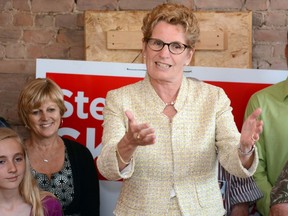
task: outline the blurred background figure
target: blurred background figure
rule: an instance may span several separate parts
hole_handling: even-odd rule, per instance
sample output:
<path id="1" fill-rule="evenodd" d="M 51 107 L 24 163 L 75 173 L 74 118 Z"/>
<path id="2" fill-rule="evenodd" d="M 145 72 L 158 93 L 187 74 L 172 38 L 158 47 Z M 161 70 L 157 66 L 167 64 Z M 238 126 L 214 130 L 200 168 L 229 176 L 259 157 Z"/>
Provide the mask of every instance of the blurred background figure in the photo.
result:
<path id="1" fill-rule="evenodd" d="M 255 173 L 254 176 L 256 183 L 262 192 L 264 196 L 257 201 L 257 210 L 264 216 L 269 216 L 270 206 L 271 200 L 270 202 L 271 190 L 275 185 L 276 181 L 287 161 L 288 157 L 288 144 L 287 146 L 288 135 L 287 131 L 288 125 L 288 116 L 287 112 L 288 108 L 288 79 L 265 88 L 253 94 L 249 100 L 246 109 L 244 118 L 248 117 L 256 107 L 261 107 L 262 113 L 259 118 L 264 121 L 265 125 L 264 129 L 257 143 L 257 148 L 259 156 L 259 164 Z M 288 65 L 288 42 L 285 48 L 285 54 L 287 61 L 287 67 Z M 288 31 L 287 33 L 287 43 L 288 41 Z"/>
<path id="2" fill-rule="evenodd" d="M 2 117 L 0 117 L 0 127 L 9 127 L 10 128 L 11 127 L 9 123 Z"/>
<path id="3" fill-rule="evenodd" d="M 255 210 L 255 202 L 263 196 L 263 195 L 252 177 L 244 178 L 240 178 L 233 175 L 228 172 L 219 164 L 218 176 L 218 180 L 223 200 L 224 207 L 226 210 L 225 216 L 249 216 L 247 215 L 254 216 L 259 216 Z"/>
<path id="4" fill-rule="evenodd" d="M 271 201 L 270 208 L 270 212 L 269 216 L 287 216 L 288 214 L 288 160 L 285 165 L 273 188 L 272 189 L 270 197 L 271 198 L 270 203 Z"/>

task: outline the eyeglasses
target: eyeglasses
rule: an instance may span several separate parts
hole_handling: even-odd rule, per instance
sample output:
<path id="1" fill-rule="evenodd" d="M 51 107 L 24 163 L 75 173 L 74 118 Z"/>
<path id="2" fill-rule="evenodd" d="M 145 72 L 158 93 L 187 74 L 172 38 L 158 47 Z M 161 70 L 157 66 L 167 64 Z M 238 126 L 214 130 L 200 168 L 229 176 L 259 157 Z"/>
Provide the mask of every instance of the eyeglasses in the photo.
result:
<path id="1" fill-rule="evenodd" d="M 154 51 L 161 51 L 165 45 L 167 45 L 169 50 L 172 54 L 178 55 L 182 53 L 183 53 L 186 48 L 191 48 L 191 47 L 182 43 L 178 42 L 176 42 L 166 43 L 158 39 L 150 38 L 147 41 L 148 46 Z"/>

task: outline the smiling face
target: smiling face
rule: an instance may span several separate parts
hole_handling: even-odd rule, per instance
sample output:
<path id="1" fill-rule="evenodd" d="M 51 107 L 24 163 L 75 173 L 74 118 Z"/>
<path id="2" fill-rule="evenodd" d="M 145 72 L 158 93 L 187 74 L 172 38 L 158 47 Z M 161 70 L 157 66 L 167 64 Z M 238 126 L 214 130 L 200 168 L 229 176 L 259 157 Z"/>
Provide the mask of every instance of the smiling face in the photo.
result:
<path id="1" fill-rule="evenodd" d="M 60 125 L 61 121 L 61 118 L 60 109 L 56 103 L 51 100 L 51 99 L 47 98 L 43 103 L 41 103 L 40 107 L 32 109 L 28 116 L 28 119 L 30 127 L 31 132 L 35 135 L 40 138 L 48 138 L 53 136 L 57 136 L 58 129 Z"/>
<path id="2" fill-rule="evenodd" d="M 20 143 L 19 142 L 16 138 L 5 138 L 7 139 L 0 140 L 0 190 L 7 190 L 17 189 L 17 191 L 20 184 L 23 179 L 25 172 L 25 158 L 23 150 Z"/>
<path id="3" fill-rule="evenodd" d="M 32 80 L 26 84 L 20 93 L 18 103 L 18 112 L 19 116 L 27 128 L 31 128 L 29 116 L 34 108 L 38 109 L 41 106 L 48 100 L 55 102 L 60 111 L 62 117 L 66 111 L 63 92 L 59 86 L 52 80 L 48 78 L 38 78 Z"/>
<path id="4" fill-rule="evenodd" d="M 153 51 L 144 41 L 143 48 L 143 53 L 145 57 L 146 61 L 147 71 L 152 81 L 163 82 L 169 82 L 173 83 L 176 82 L 181 81 L 183 73 L 183 67 L 189 64 L 192 58 L 194 50 L 190 48 L 185 49 L 183 53 L 176 55 L 170 52 L 166 44 L 161 51 Z M 175 25 L 169 24 L 161 20 L 158 24 L 156 24 L 152 32 L 151 38 L 158 39 L 166 43 L 179 42 L 183 44 L 187 44 L 185 35 L 183 27 L 180 25 Z"/>

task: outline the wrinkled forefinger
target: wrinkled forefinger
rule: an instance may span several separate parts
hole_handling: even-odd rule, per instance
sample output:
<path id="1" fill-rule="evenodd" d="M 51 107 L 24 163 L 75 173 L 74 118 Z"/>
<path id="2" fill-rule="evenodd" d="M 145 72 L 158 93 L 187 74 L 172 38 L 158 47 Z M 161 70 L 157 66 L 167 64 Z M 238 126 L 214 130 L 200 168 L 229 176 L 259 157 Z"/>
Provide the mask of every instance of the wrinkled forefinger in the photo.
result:
<path id="1" fill-rule="evenodd" d="M 134 116 L 132 112 L 128 110 L 124 112 L 126 113 L 125 114 L 128 119 L 129 123 L 129 124 L 133 123 L 136 124 L 134 122 L 136 121 Z"/>
<path id="2" fill-rule="evenodd" d="M 251 118 L 257 120 L 260 116 L 262 112 L 261 108 L 257 108 L 257 110 L 256 108 L 250 116 Z"/>

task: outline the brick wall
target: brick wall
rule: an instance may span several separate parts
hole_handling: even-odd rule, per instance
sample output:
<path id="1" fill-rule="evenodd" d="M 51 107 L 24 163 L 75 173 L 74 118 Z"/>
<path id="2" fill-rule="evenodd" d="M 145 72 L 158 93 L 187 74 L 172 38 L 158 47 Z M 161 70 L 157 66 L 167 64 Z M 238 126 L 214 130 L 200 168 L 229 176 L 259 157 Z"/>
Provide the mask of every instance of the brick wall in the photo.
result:
<path id="1" fill-rule="evenodd" d="M 0 112 L 0 116 L 4 117 L 15 127 L 22 127 L 16 113 L 17 107 L 17 100 L 19 91 L 27 80 L 35 76 L 35 58 L 42 58 L 84 60 L 84 42 L 83 11 L 88 10 L 148 10 L 159 4 L 166 2 L 174 2 L 184 4 L 198 11 L 253 11 L 253 67 L 264 69 L 286 69 L 287 65 L 284 55 L 284 47 L 286 43 L 286 37 L 288 17 L 288 0 L 282 0 L 176 0 L 167 1 L 159 0 L 51 0 L 0 0 L 0 97 L 1 101 Z"/>

